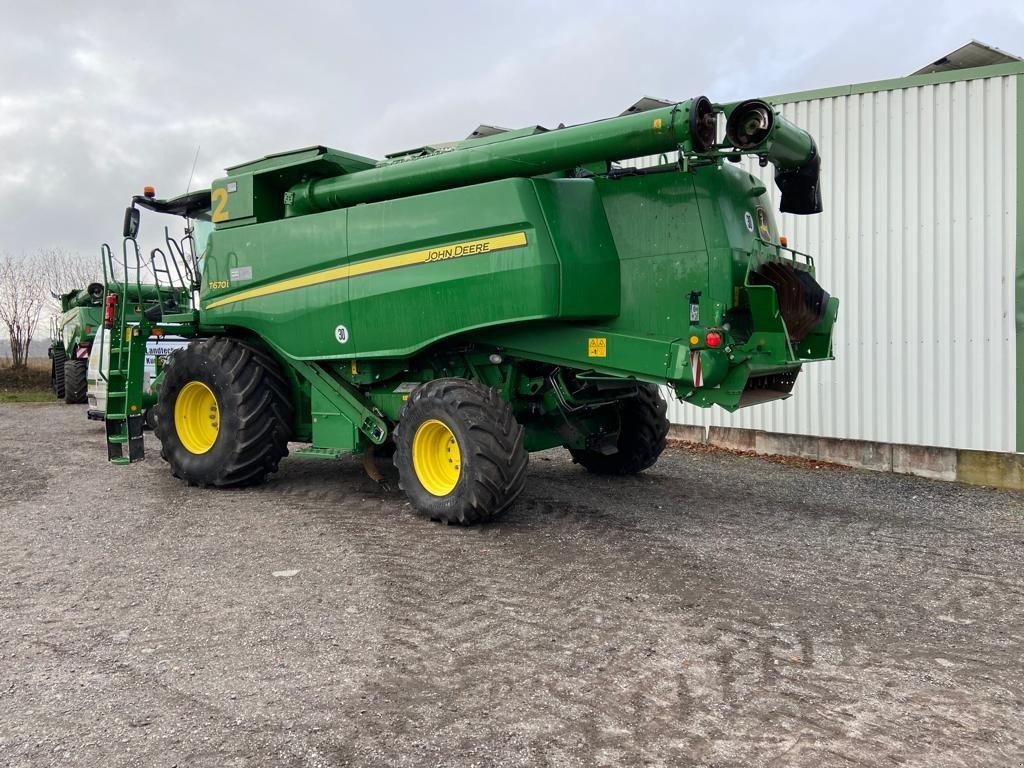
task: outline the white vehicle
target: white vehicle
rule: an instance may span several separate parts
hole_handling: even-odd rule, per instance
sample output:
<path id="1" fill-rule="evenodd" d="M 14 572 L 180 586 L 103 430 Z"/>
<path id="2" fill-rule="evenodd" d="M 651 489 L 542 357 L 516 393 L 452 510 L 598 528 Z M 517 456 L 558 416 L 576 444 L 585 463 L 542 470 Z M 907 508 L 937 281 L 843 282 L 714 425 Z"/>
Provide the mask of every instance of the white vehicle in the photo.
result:
<path id="1" fill-rule="evenodd" d="M 97 333 L 88 358 L 87 379 L 88 418 L 96 420 L 105 420 L 107 383 L 105 376 L 109 373 L 109 353 L 110 347 L 106 328 L 100 328 Z M 187 346 L 190 339 L 172 336 L 151 339 L 147 344 L 144 371 L 143 389 L 144 401 L 153 399 L 152 385 L 162 367 L 164 359 L 174 351 Z M 144 413 L 146 424 L 152 429 L 155 418 L 152 407 L 147 407 Z"/>

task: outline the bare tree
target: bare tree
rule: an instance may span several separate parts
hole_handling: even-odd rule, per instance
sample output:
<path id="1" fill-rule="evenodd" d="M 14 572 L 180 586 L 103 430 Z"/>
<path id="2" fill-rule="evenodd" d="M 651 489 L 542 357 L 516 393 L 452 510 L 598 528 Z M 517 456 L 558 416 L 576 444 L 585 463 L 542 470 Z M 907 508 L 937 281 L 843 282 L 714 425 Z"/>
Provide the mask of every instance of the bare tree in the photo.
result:
<path id="1" fill-rule="evenodd" d="M 89 283 L 102 281 L 99 257 L 84 258 L 81 254 L 60 248 L 41 249 L 36 255 L 45 283 L 45 289 L 50 296 L 55 298 L 72 290 L 86 288 Z"/>
<path id="2" fill-rule="evenodd" d="M 13 368 L 26 368 L 32 338 L 38 325 L 41 313 L 47 299 L 38 256 L 17 258 L 9 254 L 0 255 L 0 322 L 6 328 L 9 338 Z"/>

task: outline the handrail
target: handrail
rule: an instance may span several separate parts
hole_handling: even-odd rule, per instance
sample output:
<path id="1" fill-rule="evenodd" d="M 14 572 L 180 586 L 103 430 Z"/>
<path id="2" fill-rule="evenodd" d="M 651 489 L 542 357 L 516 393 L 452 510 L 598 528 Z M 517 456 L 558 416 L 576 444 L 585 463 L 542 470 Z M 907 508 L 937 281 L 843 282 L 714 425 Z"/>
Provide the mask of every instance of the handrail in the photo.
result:
<path id="1" fill-rule="evenodd" d="M 101 259 L 103 271 L 103 307 L 105 312 L 108 294 L 115 293 L 119 297 L 115 323 L 101 335 L 99 350 L 100 357 L 99 374 L 103 381 L 109 383 L 109 360 L 104 371 L 103 360 L 106 350 L 124 346 L 126 331 L 130 327 L 129 314 L 135 309 L 141 314 L 145 312 L 148 303 L 156 302 L 162 316 L 166 312 L 182 312 L 181 301 L 188 302 L 188 310 L 196 306 L 199 287 L 199 269 L 192 226 L 186 226 L 184 235 L 179 241 L 172 237 L 169 228 L 165 227 L 166 251 L 158 247 L 150 252 L 148 262 L 143 256 L 137 240 L 126 236 L 122 242 L 122 257 L 118 260 L 107 243 L 101 244 Z M 143 291 L 142 270 L 147 268 L 152 274 L 154 285 Z M 135 288 L 135 302 L 129 302 L 131 287 Z"/>
<path id="2" fill-rule="evenodd" d="M 109 292 L 110 278 L 113 274 L 108 274 L 108 261 L 110 266 L 109 272 L 113 273 L 113 259 L 112 252 L 108 244 L 104 243 L 101 246 L 101 259 L 103 270 L 103 298 L 102 305 L 104 312 L 104 320 L 101 326 L 101 330 L 96 334 L 100 337 L 99 362 L 98 367 L 99 375 L 108 386 L 109 393 L 109 381 L 107 373 L 104 372 L 103 364 L 104 360 L 104 342 L 108 336 L 105 320 L 105 316 L 107 304 L 107 296 Z"/>

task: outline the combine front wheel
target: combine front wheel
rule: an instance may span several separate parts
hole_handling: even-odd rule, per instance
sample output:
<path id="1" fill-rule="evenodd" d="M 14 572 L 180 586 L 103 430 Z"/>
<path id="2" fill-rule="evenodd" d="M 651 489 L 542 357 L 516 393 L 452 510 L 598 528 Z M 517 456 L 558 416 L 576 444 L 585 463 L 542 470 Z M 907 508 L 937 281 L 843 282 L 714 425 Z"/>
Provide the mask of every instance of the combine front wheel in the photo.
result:
<path id="1" fill-rule="evenodd" d="M 293 419 L 289 387 L 273 360 L 260 351 L 232 339 L 213 338 L 194 341 L 185 349 L 177 351 L 168 358 L 155 412 L 155 433 L 161 442 L 161 456 L 171 465 L 173 473 L 191 485 L 240 486 L 257 484 L 278 468 L 279 461 L 286 455 Z"/>
<path id="2" fill-rule="evenodd" d="M 669 422 L 666 417 L 667 405 L 660 395 L 656 386 L 649 384 L 640 384 L 636 397 L 625 400 L 619 405 L 619 434 L 616 453 L 605 454 L 589 449 L 569 449 L 575 461 L 592 473 L 608 475 L 626 475 L 637 474 L 653 465 L 665 448 Z"/>
<path id="3" fill-rule="evenodd" d="M 395 433 L 395 464 L 400 474 L 400 484 L 419 513 L 432 519 L 461 524 L 475 524 L 493 519 L 513 503 L 523 488 L 528 457 L 523 445 L 523 428 L 515 421 L 510 405 L 495 391 L 467 379 L 447 378 L 424 383 L 414 391 L 406 404 Z"/>
<path id="4" fill-rule="evenodd" d="M 68 359 L 64 364 L 64 399 L 67 404 L 78 404 L 87 402 L 87 361 L 83 359 Z"/>

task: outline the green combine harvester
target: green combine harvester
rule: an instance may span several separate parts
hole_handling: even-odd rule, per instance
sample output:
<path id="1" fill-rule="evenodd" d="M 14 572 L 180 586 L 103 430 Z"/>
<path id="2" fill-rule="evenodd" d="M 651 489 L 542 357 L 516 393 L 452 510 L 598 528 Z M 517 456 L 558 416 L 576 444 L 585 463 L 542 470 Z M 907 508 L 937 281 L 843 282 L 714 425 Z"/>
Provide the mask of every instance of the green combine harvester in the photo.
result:
<path id="1" fill-rule="evenodd" d="M 75 289 L 59 296 L 61 314 L 53 318 L 50 325 L 50 344 L 48 355 L 51 360 L 51 387 L 55 396 L 69 404 L 85 403 L 87 394 L 87 367 L 89 354 L 102 320 L 104 288 L 100 283 L 93 283 L 82 289 Z"/>
<path id="2" fill-rule="evenodd" d="M 831 335 L 839 304 L 815 281 L 813 260 L 780 241 L 764 184 L 734 163 L 747 154 L 773 164 L 783 212 L 820 213 L 819 158 L 813 139 L 759 99 L 719 105 L 701 97 L 670 106 L 562 129 L 480 130 L 464 141 L 393 154 L 381 162 L 319 146 L 270 156 L 231 168 L 209 188 L 162 201 L 149 188 L 126 210 L 122 286 L 145 266 L 136 244 L 140 208 L 213 222 L 214 229 L 199 254 L 190 235 L 152 253 L 147 267 L 160 285 L 178 287 L 174 302 L 149 305 L 134 323 L 123 312 L 128 297 L 111 292 L 104 300 L 112 339 L 107 419 L 108 456 L 119 464 L 142 459 L 142 362 L 147 338 L 164 333 L 196 339 L 167 360 L 156 411 L 162 455 L 176 476 L 195 486 L 238 486 L 259 483 L 277 469 L 291 442 L 306 443 L 298 455 L 328 459 L 359 453 L 371 477 L 381 480 L 375 458 L 393 453 L 402 488 L 420 514 L 460 524 L 489 520 L 509 507 L 523 489 L 529 453 L 562 445 L 589 472 L 627 476 L 652 466 L 663 451 L 669 424 L 658 386 L 667 385 L 683 402 L 732 409 L 788 397 L 804 362 L 832 359 Z M 679 161 L 643 170 L 617 165 L 619 160 L 678 152 Z"/>

